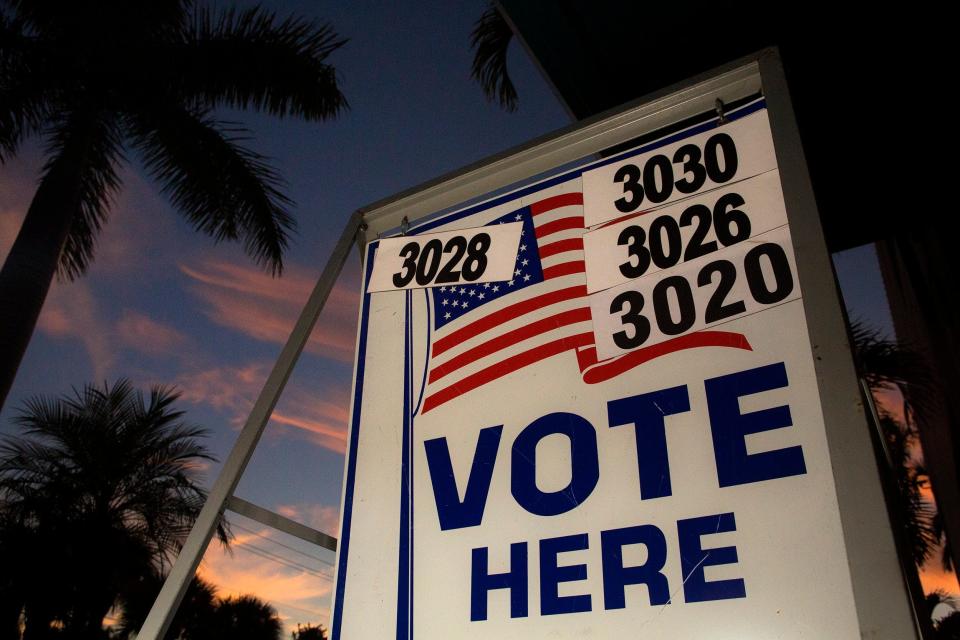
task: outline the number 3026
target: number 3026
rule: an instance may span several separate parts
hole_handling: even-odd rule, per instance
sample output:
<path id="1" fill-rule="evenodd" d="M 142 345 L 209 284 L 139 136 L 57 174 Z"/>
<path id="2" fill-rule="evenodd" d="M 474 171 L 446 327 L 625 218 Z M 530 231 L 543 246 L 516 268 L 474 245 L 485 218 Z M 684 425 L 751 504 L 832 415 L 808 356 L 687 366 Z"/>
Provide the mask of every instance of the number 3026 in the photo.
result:
<path id="1" fill-rule="evenodd" d="M 404 245 L 398 254 L 403 260 L 400 271 L 393 274 L 392 279 L 395 286 L 399 288 L 405 287 L 414 280 L 420 286 L 451 284 L 464 281 L 473 282 L 482 277 L 487 267 L 487 252 L 491 244 L 491 238 L 488 233 L 480 232 L 469 238 L 459 235 L 450 238 L 444 243 L 435 238 L 422 244 L 415 240 Z"/>

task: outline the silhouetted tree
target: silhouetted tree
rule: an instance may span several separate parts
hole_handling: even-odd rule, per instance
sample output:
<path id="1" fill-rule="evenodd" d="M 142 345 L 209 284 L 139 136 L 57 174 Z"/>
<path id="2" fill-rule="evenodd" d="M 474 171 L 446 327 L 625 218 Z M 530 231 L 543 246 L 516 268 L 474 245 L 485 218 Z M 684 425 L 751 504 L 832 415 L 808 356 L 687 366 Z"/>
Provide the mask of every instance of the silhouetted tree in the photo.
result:
<path id="1" fill-rule="evenodd" d="M 17 598 L 7 614 L 17 607 L 26 610 L 27 640 L 53 637 L 52 623 L 63 630 L 58 637 L 93 639 L 102 636 L 102 620 L 124 590 L 133 588 L 147 576 L 162 571 L 188 532 L 206 497 L 195 476 L 198 461 L 213 459 L 199 441 L 206 431 L 182 422 L 183 413 L 172 406 L 179 395 L 162 387 L 153 388 L 148 401 L 124 379 L 109 387 L 88 386 L 64 398 L 31 398 L 14 420 L 23 430 L 23 437 L 8 437 L 0 443 L 0 521 L 3 525 L 0 548 L 5 557 L 3 596 Z M 228 533 L 222 521 L 217 531 L 221 541 L 227 542 Z M 0 629 L 10 628 L 11 620 L 0 620 Z"/>
<path id="2" fill-rule="evenodd" d="M 915 455 L 919 445 L 918 426 L 928 420 L 933 383 L 927 369 L 919 355 L 860 322 L 853 322 L 851 329 L 856 357 L 862 374 L 875 396 L 889 389 L 896 389 L 904 399 L 901 421 L 881 410 L 879 425 L 884 435 L 892 472 L 900 497 L 906 537 L 914 563 L 920 568 L 940 546 L 942 562 L 948 569 L 950 553 L 946 553 L 942 524 L 935 506 L 923 496 L 929 489 L 929 476 L 922 463 Z"/>
<path id="3" fill-rule="evenodd" d="M 194 8 L 191 0 L 98 0 L 0 0 L 0 165 L 14 154 L 23 140 L 38 134 L 45 143 L 46 163 L 26 217 L 0 273 L 0 406 L 4 403 L 55 273 L 68 280 L 83 274 L 93 258 L 97 236 L 108 215 L 110 202 L 121 185 L 117 170 L 127 151 L 137 151 L 146 169 L 195 228 L 219 240 L 239 240 L 252 258 L 278 274 L 294 221 L 288 211 L 290 202 L 279 190 L 279 177 L 260 155 L 239 144 L 248 134 L 238 125 L 216 120 L 211 109 L 224 106 L 321 121 L 335 116 L 347 106 L 327 57 L 345 43 L 329 26 L 294 18 L 282 20 L 258 8 L 219 13 Z"/>
<path id="4" fill-rule="evenodd" d="M 292 632 L 292 636 L 293 640 L 327 640 L 327 633 L 323 625 L 317 625 L 307 624 L 305 627 L 298 624 L 296 631 Z"/>
<path id="5" fill-rule="evenodd" d="M 213 628 L 216 609 L 216 590 L 214 585 L 198 577 L 194 576 L 165 636 L 166 640 L 183 640 L 208 638 L 208 631 Z M 164 577 L 154 572 L 149 575 L 143 576 L 138 583 L 127 588 L 120 596 L 121 611 L 117 633 L 120 638 L 129 638 L 140 630 L 163 584 Z"/>
<path id="6" fill-rule="evenodd" d="M 282 625 L 275 609 L 265 602 L 251 595 L 245 595 L 235 598 L 222 599 L 218 601 L 213 621 L 213 626 L 204 637 L 227 638 L 234 640 L 280 640 Z M 200 638 L 192 638 L 192 640 L 200 640 Z"/>
<path id="7" fill-rule="evenodd" d="M 516 89 L 510 77 L 507 65 L 507 54 L 513 33 L 509 25 L 491 1 L 480 18 L 475 22 L 471 37 L 471 44 L 474 54 L 472 65 L 472 77 L 479 82 L 487 99 L 498 104 L 508 112 L 516 111 L 519 101 Z"/>

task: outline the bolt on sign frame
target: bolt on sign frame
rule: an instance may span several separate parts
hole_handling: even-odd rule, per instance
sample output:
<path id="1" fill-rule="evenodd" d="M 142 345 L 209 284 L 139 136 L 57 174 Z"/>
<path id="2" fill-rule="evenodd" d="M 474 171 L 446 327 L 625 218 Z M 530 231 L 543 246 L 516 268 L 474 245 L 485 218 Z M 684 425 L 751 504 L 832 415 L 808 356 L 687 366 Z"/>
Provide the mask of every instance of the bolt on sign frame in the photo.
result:
<path id="1" fill-rule="evenodd" d="M 765 104 L 799 281 L 803 284 L 803 301 L 813 383 L 821 406 L 827 451 L 825 472 L 835 493 L 834 519 L 840 524 L 839 549 L 847 567 L 824 569 L 842 572 L 845 593 L 837 597 L 852 602 L 848 628 L 856 628 L 862 637 L 896 640 L 917 636 L 917 623 L 900 570 L 858 382 L 853 364 L 842 310 L 819 220 L 783 71 L 775 49 L 768 49 L 644 98 L 622 110 L 601 115 L 355 212 L 350 218 L 331 257 L 261 393 L 138 637 L 153 640 L 163 636 L 214 532 L 218 516 L 238 500 L 232 494 L 354 242 L 363 256 L 368 244 L 422 223 L 429 217 L 450 213 L 539 179 L 668 127 L 715 110 L 720 105 L 736 105 L 760 94 Z M 351 522 L 349 498 L 357 481 L 357 420 L 355 416 L 348 453 L 334 604 L 333 639 L 358 640 L 369 636 L 350 620 L 344 602 L 357 593 L 344 589 L 350 552 L 349 544 L 360 519 Z M 565 593 L 576 592 L 588 569 L 575 563 L 574 554 L 586 550 L 568 537 L 540 541 L 540 577 L 553 576 L 553 587 Z M 491 554 L 485 598 L 493 602 L 505 589 L 508 574 L 494 575 L 513 559 L 511 548 L 509 560 Z M 553 605 L 568 606 L 567 613 L 582 611 L 583 596 L 554 595 Z M 416 627 L 397 613 L 396 638 L 412 639 Z M 788 632 L 758 626 L 757 637 L 795 637 Z M 543 569 L 545 543 L 553 549 L 553 565 Z M 604 636 L 604 618 L 597 617 L 592 630 Z M 567 620 L 571 632 L 579 628 L 577 617 L 555 616 Z M 727 561 L 706 564 L 731 564 L 729 547 L 715 548 L 715 553 L 726 552 Z M 455 481 L 462 495 L 467 479 L 461 472 Z M 736 582 L 705 577 L 701 568 L 699 579 L 719 583 Z M 688 603 L 683 607 L 714 606 L 719 603 Z M 404 591 L 394 575 L 391 589 Z M 683 573 L 685 584 L 697 567 Z M 626 529 L 602 533 L 623 536 Z M 419 501 L 432 503 L 429 491 Z M 722 625 L 710 637 L 722 637 Z M 530 583 L 536 580 L 536 570 L 530 570 Z M 384 602 L 399 611 L 401 603 Z M 427 631 L 415 637 L 438 637 Z M 602 609 L 598 593 L 594 609 Z M 385 390 L 368 389 L 368 396 Z M 558 561 L 559 552 L 570 552 Z"/>

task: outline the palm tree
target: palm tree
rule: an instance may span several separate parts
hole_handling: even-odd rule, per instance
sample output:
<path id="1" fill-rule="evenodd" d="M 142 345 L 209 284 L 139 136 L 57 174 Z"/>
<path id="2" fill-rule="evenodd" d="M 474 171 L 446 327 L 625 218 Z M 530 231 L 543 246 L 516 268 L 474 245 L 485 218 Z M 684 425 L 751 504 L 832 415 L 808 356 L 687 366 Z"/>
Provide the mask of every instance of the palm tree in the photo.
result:
<path id="1" fill-rule="evenodd" d="M 234 598 L 221 599 L 217 602 L 213 626 L 204 637 L 227 638 L 234 640 L 280 640 L 282 625 L 275 608 L 252 595 L 244 595 Z"/>
<path id="2" fill-rule="evenodd" d="M 475 24 L 471 36 L 471 46 L 474 51 L 474 58 L 472 64 L 472 77 L 479 82 L 487 99 L 496 103 L 508 112 L 516 111 L 519 103 L 517 91 L 510 77 L 507 65 L 507 53 L 513 33 L 507 21 L 497 9 L 494 3 L 490 2 Z"/>
<path id="3" fill-rule="evenodd" d="M 278 275 L 294 222 L 288 210 L 292 203 L 279 191 L 279 177 L 260 155 L 240 145 L 247 133 L 238 125 L 216 120 L 212 111 L 219 107 L 249 109 L 310 120 L 333 118 L 348 105 L 338 87 L 335 71 L 325 60 L 345 42 L 329 26 L 292 18 L 281 20 L 259 8 L 215 14 L 192 7 L 192 0 L 154 0 L 145 3 L 119 0 L 0 0 L 0 165 L 13 156 L 24 139 L 37 135 L 45 142 L 46 163 L 21 229 L 0 273 L 0 409 L 8 393 L 55 273 L 68 281 L 82 275 L 93 259 L 96 240 L 120 184 L 117 168 L 127 152 L 137 152 L 147 170 L 194 227 L 218 240 L 238 240 L 253 259 Z"/>
<path id="4" fill-rule="evenodd" d="M 0 442 L 0 523 L 5 524 L 0 535 L 6 578 L 0 598 L 14 603 L 4 609 L 8 616 L 24 611 L 27 619 L 27 639 L 51 637 L 51 623 L 69 637 L 99 638 L 103 617 L 116 602 L 120 593 L 161 572 L 179 548 L 207 496 L 197 483 L 197 463 L 213 459 L 199 440 L 207 432 L 182 421 L 183 413 L 172 408 L 178 394 L 161 386 L 152 389 L 148 401 L 124 379 L 103 389 L 89 386 L 62 398 L 37 397 L 29 400 L 15 420 L 24 430 L 23 437 L 9 437 Z M 222 521 L 217 533 L 224 544 L 230 536 Z M 11 627 L 10 618 L 0 621 L 0 632 Z"/>
<path id="5" fill-rule="evenodd" d="M 292 632 L 292 636 L 293 640 L 327 640 L 327 633 L 325 628 L 322 624 L 318 625 L 308 624 L 302 627 L 298 624 L 296 631 Z"/>
<path id="6" fill-rule="evenodd" d="M 881 410 L 878 425 L 883 433 L 892 479 L 900 496 L 905 538 L 914 562 L 920 568 L 940 547 L 942 563 L 947 570 L 951 567 L 950 550 L 945 538 L 941 519 L 934 505 L 924 497 L 930 483 L 929 476 L 921 462 L 914 455 L 919 446 L 919 428 L 929 420 L 931 397 L 935 392 L 935 385 L 921 357 L 910 349 L 884 337 L 878 330 L 856 320 L 851 326 L 854 350 L 860 371 L 875 396 L 889 389 L 896 389 L 903 398 L 902 421 Z"/>

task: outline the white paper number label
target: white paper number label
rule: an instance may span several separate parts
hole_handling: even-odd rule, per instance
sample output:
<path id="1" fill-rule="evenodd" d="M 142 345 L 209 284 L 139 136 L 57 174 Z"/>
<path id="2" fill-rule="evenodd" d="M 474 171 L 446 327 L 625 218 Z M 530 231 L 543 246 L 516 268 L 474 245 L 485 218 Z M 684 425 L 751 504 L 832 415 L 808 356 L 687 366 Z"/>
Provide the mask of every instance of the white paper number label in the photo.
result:
<path id="1" fill-rule="evenodd" d="M 523 224 L 518 222 L 441 233 L 391 238 L 381 240 L 376 256 L 368 292 L 420 288 L 467 283 L 497 282 L 510 279 L 513 272 Z"/>

